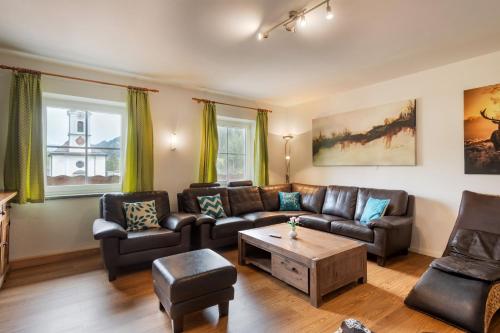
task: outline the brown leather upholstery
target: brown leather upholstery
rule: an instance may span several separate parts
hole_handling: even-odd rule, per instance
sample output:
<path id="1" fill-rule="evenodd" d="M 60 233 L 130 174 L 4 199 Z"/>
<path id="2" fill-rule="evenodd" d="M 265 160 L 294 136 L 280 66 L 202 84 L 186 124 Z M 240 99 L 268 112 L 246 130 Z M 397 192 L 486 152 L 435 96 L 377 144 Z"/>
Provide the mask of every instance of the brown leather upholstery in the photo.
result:
<path id="1" fill-rule="evenodd" d="M 272 185 L 264 186 L 259 188 L 261 197 L 265 211 L 276 211 L 280 209 L 279 192 L 291 192 L 291 184 L 281 184 L 279 185 Z"/>
<path id="2" fill-rule="evenodd" d="M 200 214 L 201 212 L 197 197 L 202 196 L 212 196 L 216 194 L 220 194 L 224 210 L 227 216 L 232 216 L 230 207 L 227 188 L 220 188 L 216 187 L 214 188 L 195 188 L 185 189 L 182 193 L 182 199 L 183 201 L 182 206 L 185 213 L 191 213 Z"/>
<path id="3" fill-rule="evenodd" d="M 180 244 L 181 236 L 179 232 L 175 232 L 171 230 L 163 228 L 156 229 L 151 229 L 128 233 L 128 237 L 119 243 L 119 250 L 120 254 L 124 254 L 159 248 L 174 246 Z"/>
<path id="4" fill-rule="evenodd" d="M 352 238 L 360 240 L 367 242 L 373 243 L 374 239 L 374 231 L 367 226 L 362 224 L 358 221 L 348 220 L 338 220 L 336 221 L 332 221 L 330 225 L 330 231 L 335 234 Z"/>
<path id="5" fill-rule="evenodd" d="M 320 213 L 322 209 L 323 204 L 326 191 L 326 186 L 310 185 L 294 183 L 292 185 L 292 192 L 300 192 L 301 208 L 304 210 L 309 211 L 315 213 Z"/>
<path id="6" fill-rule="evenodd" d="M 211 230 L 211 235 L 212 239 L 218 239 L 228 237 L 237 237 L 238 231 L 245 230 L 253 228 L 253 224 L 252 222 L 239 217 L 227 217 L 225 218 L 221 218 L 216 221 Z"/>
<path id="7" fill-rule="evenodd" d="M 342 217 L 346 219 L 353 220 L 356 207 L 357 199 L 358 187 L 353 187 L 341 186 L 329 185 L 326 191 L 325 198 L 322 210 L 322 213 Z"/>
<path id="8" fill-rule="evenodd" d="M 170 210 L 167 192 L 161 191 L 151 192 L 121 193 L 105 194 L 100 201 L 101 213 L 102 218 L 96 219 L 93 225 L 93 231 L 94 239 L 100 240 L 101 253 L 110 281 L 115 279 L 119 268 L 126 266 L 149 262 L 157 258 L 190 250 L 191 243 L 191 227 L 196 221 L 194 214 L 171 214 Z M 137 202 L 155 200 L 158 215 L 162 228 L 133 232 L 127 232 L 125 219 L 122 206 L 122 202 Z"/>
<path id="9" fill-rule="evenodd" d="M 161 223 L 170 213 L 170 209 L 168 193 L 164 191 L 153 191 L 149 192 L 123 193 L 114 193 L 104 194 L 102 197 L 102 216 L 104 220 L 115 222 L 119 224 L 126 229 L 127 225 L 124 213 L 123 206 L 123 202 L 131 202 L 150 201 L 155 200 L 155 203 L 158 219 Z"/>
<path id="10" fill-rule="evenodd" d="M 209 249 L 202 249 L 155 260 L 153 264 L 152 272 L 154 289 L 160 303 L 160 309 L 167 311 L 172 321 L 173 332 L 181 332 L 183 328 L 183 316 L 189 313 L 200 310 L 213 305 L 219 305 L 220 316 L 227 315 L 229 301 L 234 298 L 233 284 L 237 281 L 237 273 L 235 267 L 226 259 Z"/>
<path id="11" fill-rule="evenodd" d="M 276 224 L 285 222 L 289 220 L 288 216 L 279 212 L 280 211 L 274 212 L 269 212 L 264 211 L 260 212 L 255 212 L 242 215 L 241 217 L 245 219 L 253 222 L 253 227 L 256 228 Z"/>
<path id="12" fill-rule="evenodd" d="M 227 184 L 227 187 L 234 187 L 249 186 L 253 186 L 253 182 L 250 180 L 244 180 L 242 181 L 232 181 Z"/>
<path id="13" fill-rule="evenodd" d="M 342 217 L 332 215 L 322 214 L 308 214 L 300 216 L 300 225 L 309 228 L 323 231 L 330 232 L 330 225 L 332 221 L 337 220 L 346 220 Z"/>
<path id="14" fill-rule="evenodd" d="M 248 213 L 261 211 L 265 210 L 260 196 L 259 187 L 246 186 L 242 187 L 230 188 L 228 190 L 229 197 L 229 201 L 231 208 L 232 214 L 236 216 Z"/>
<path id="15" fill-rule="evenodd" d="M 500 297 L 497 292 L 500 280 L 500 197 L 464 191 L 457 220 L 442 258 L 433 261 L 430 268 L 426 271 L 411 291 L 405 300 L 405 304 L 420 311 L 427 313 L 468 331 L 486 333 L 493 314 L 500 308 Z M 491 302 L 486 302 L 492 296 Z"/>
<path id="16" fill-rule="evenodd" d="M 191 183 L 189 186 L 189 188 L 200 188 L 215 187 L 219 187 L 220 185 L 219 183 L 213 182 L 211 183 Z"/>
<path id="17" fill-rule="evenodd" d="M 400 190 L 388 190 L 368 188 L 359 188 L 355 214 L 355 220 L 360 220 L 367 201 L 371 197 L 379 199 L 390 199 L 389 207 L 388 205 L 385 215 L 392 216 L 402 216 L 406 215 L 407 210 L 408 196 L 407 192 Z"/>

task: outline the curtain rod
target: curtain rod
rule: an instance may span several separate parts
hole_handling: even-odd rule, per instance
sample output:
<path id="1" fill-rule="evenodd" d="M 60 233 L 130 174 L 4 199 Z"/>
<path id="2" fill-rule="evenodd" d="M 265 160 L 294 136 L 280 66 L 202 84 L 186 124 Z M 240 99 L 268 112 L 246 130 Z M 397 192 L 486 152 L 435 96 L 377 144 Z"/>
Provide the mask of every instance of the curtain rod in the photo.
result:
<path id="1" fill-rule="evenodd" d="M 197 102 L 198 103 L 202 103 L 200 102 L 207 103 L 211 103 L 223 105 L 236 107 L 254 110 L 258 111 L 262 111 L 270 113 L 272 113 L 272 111 L 271 110 L 263 109 L 252 107 L 239 105 L 221 102 L 210 100 L 197 98 L 193 97 L 192 100 Z"/>
<path id="2" fill-rule="evenodd" d="M 33 73 L 37 73 L 43 75 L 56 77 L 81 81 L 93 83 L 120 87 L 140 90 L 157 93 L 160 90 L 147 88 L 138 87 L 127 85 L 112 83 L 103 81 L 87 79 L 83 78 L 69 76 L 58 74 L 38 71 L 25 68 L 16 67 L 4 65 L 0 64 L 0 69 L 3 69 L 15 71 Z"/>

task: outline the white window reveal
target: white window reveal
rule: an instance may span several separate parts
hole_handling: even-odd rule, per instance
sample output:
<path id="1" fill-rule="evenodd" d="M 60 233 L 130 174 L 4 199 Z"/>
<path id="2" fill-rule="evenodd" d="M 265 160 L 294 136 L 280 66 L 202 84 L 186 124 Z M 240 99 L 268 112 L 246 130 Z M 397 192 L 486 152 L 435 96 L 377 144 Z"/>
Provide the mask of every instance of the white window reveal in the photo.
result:
<path id="1" fill-rule="evenodd" d="M 255 129 L 255 121 L 223 117 L 217 117 L 219 145 L 217 163 L 218 182 L 225 186 L 229 181 L 245 180 L 253 180 L 253 141 Z"/>
<path id="2" fill-rule="evenodd" d="M 45 162 L 46 168 L 45 172 L 46 192 L 47 197 L 94 194 L 121 190 L 121 186 L 123 170 L 126 132 L 126 108 L 124 103 L 106 101 L 44 93 L 43 98 L 43 104 L 45 123 Z"/>

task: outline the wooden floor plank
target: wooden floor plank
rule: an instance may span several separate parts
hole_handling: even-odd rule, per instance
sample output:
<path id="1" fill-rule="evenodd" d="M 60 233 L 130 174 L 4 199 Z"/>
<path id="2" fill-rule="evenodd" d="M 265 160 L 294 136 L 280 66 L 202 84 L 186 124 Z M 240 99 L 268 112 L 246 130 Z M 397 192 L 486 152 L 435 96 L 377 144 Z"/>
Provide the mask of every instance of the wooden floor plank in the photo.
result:
<path id="1" fill-rule="evenodd" d="M 380 267 L 370 260 L 368 264 L 368 283 L 363 285 L 350 285 L 326 297 L 324 304 L 318 309 L 310 306 L 308 296 L 265 273 L 253 267 L 237 265 L 237 250 L 232 249 L 219 252 L 237 266 L 238 276 L 234 301 L 230 303 L 229 316 L 219 320 L 217 306 L 186 316 L 185 321 L 185 331 L 193 332 L 334 332 L 343 320 L 352 317 L 360 320 L 377 332 L 390 333 L 413 332 L 417 333 L 430 332 L 453 333 L 462 331 L 404 306 L 403 299 L 428 266 L 432 258 L 412 253 L 389 261 L 387 267 Z M 152 289 L 151 272 L 147 269 L 125 273 L 112 283 L 108 282 L 99 256 L 91 255 L 84 258 L 77 258 L 67 262 L 52 263 L 41 266 L 18 269 L 11 272 L 4 287 L 0 292 L 0 332 L 121 332 L 142 332 L 151 333 L 171 331 L 169 317 L 158 310 L 157 300 Z M 500 331 L 499 320 L 495 319 L 495 325 L 491 332 Z"/>

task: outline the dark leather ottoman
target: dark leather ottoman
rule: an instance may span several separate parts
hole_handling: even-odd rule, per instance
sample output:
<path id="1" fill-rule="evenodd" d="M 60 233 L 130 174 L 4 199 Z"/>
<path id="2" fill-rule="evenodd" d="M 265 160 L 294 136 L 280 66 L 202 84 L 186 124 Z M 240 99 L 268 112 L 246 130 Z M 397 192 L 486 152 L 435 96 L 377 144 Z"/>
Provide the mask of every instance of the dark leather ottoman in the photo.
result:
<path id="1" fill-rule="evenodd" d="M 234 298 L 234 290 L 233 285 L 237 279 L 236 268 L 229 261 L 210 249 L 201 249 L 158 259 L 153 262 L 152 272 L 154 289 L 160 303 L 160 310 L 167 312 L 172 320 L 172 328 L 174 333 L 183 331 L 183 315 L 200 310 L 218 304 L 220 317 L 228 314 L 229 301 Z"/>

